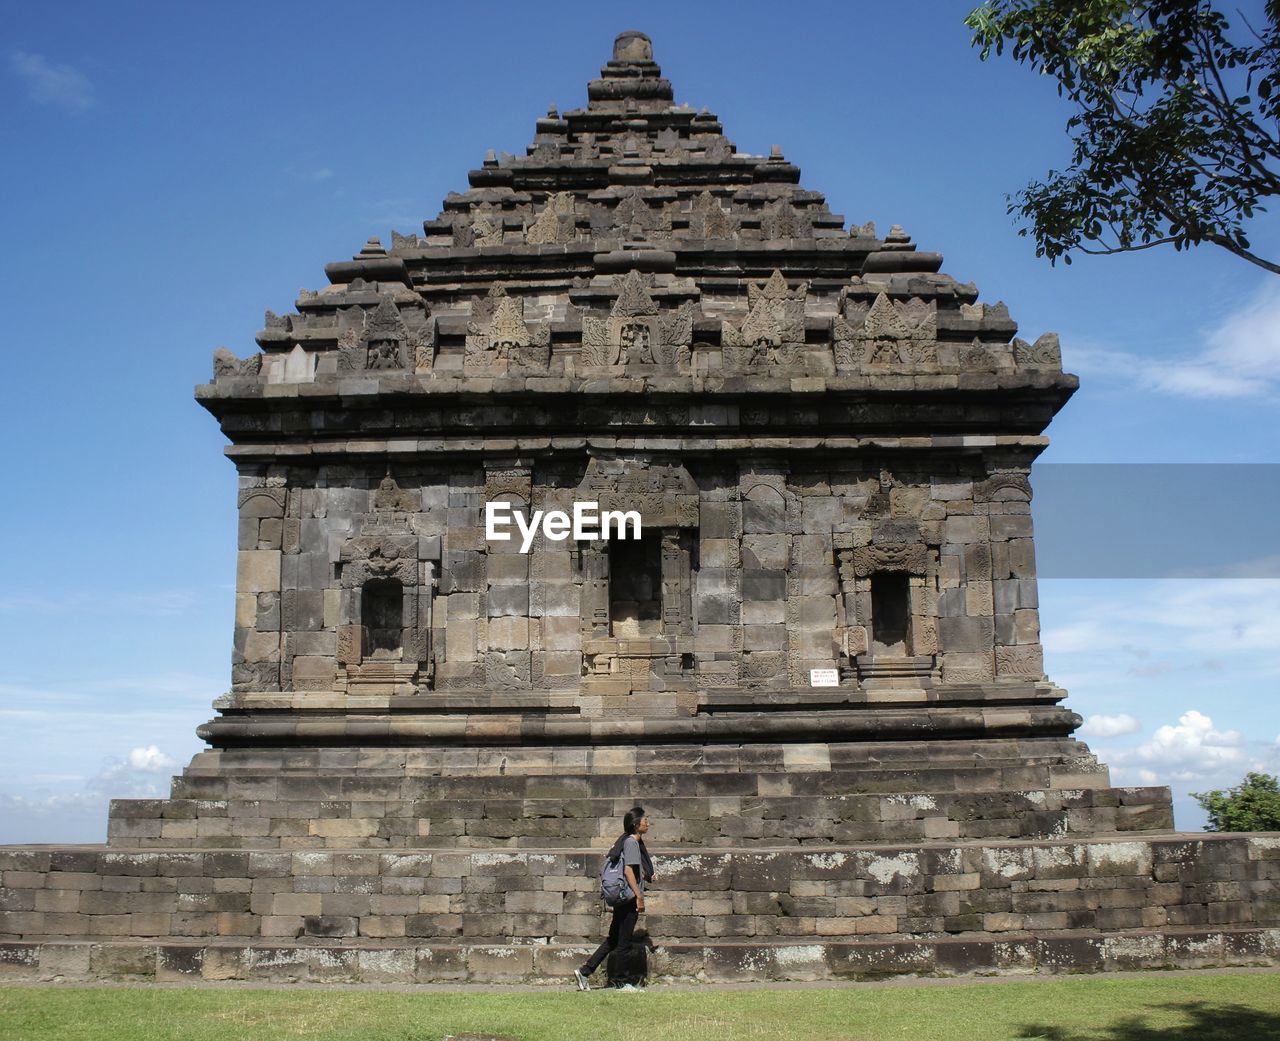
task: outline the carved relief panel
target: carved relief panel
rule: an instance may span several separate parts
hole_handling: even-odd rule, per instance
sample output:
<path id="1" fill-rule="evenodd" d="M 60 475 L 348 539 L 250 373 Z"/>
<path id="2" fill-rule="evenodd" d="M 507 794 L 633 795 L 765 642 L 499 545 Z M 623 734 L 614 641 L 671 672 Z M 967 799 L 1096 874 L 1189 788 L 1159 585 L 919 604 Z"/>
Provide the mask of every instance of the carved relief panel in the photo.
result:
<path id="1" fill-rule="evenodd" d="M 930 369 L 938 366 L 936 302 L 927 303 L 919 299 L 895 300 L 882 291 L 868 308 L 864 302 L 849 300 L 842 294 L 842 313 L 833 319 L 833 338 L 836 370 L 840 372 L 882 368 L 895 369 Z"/>
<path id="2" fill-rule="evenodd" d="M 434 328 L 426 304 L 416 299 L 405 304 L 405 311 L 391 297 L 383 296 L 371 312 L 357 306 L 342 308 L 337 313 L 338 351 L 336 372 L 339 376 L 369 371 L 410 373 L 431 370 L 434 364 L 435 346 Z"/>
<path id="3" fill-rule="evenodd" d="M 510 297 L 500 288 L 494 288 L 486 297 L 473 299 L 471 320 L 468 325 L 465 342 L 464 371 L 467 375 L 500 375 L 509 371 L 546 372 L 550 362 L 550 328 L 545 322 L 531 329 L 524 319 L 524 300 Z"/>
<path id="4" fill-rule="evenodd" d="M 689 371 L 694 322 L 694 305 L 687 300 L 677 309 L 662 313 L 649 291 L 648 279 L 635 270 L 615 281 L 618 294 L 607 318 L 585 314 L 582 319 L 582 338 L 581 365 L 584 369 L 652 366 L 659 372 Z"/>
<path id="5" fill-rule="evenodd" d="M 722 366 L 726 373 L 765 374 L 778 369 L 789 369 L 802 372 L 829 372 L 831 364 L 829 349 L 810 352 L 806 349 L 805 313 L 808 295 L 808 282 L 801 282 L 792 290 L 779 270 L 775 270 L 766 282 L 748 284 L 748 313 L 738 321 L 723 321 L 721 329 Z"/>

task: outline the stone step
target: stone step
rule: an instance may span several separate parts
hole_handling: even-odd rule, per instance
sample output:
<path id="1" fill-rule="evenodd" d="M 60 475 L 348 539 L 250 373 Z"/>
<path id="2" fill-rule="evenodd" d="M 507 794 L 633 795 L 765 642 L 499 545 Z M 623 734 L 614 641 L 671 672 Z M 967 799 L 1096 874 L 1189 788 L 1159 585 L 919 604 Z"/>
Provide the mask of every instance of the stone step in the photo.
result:
<path id="1" fill-rule="evenodd" d="M 645 799 L 657 838 L 664 847 L 734 846 L 747 839 L 771 845 L 912 841 L 932 839 L 1025 838 L 1171 829 L 1173 822 L 1168 790 L 1164 788 L 1103 789 L 820 796 L 725 796 Z M 633 798 L 577 799 L 324 800 L 117 800 L 112 803 L 109 836 L 111 845 L 162 846 L 179 842 L 197 847 L 308 848 L 355 845 L 364 848 L 474 848 L 567 847 L 611 844 Z"/>
<path id="2" fill-rule="evenodd" d="M 870 763 L 856 769 L 803 770 L 781 773 L 751 772 L 666 773 L 642 776 L 626 773 L 463 777 L 341 774 L 318 777 L 271 774 L 222 776 L 184 775 L 173 779 L 173 799 L 238 799 L 322 801 L 347 798 L 360 800 L 492 798 L 632 798 L 640 800 L 677 797 L 823 795 L 944 792 L 962 790 L 1010 791 L 1058 788 L 1079 789 L 1108 787 L 1108 770 L 1094 762 L 1062 763 L 1032 763 L 1019 759 L 912 766 Z"/>
<path id="3" fill-rule="evenodd" d="M 1058 705 L 893 705 L 831 707 L 817 711 L 794 707 L 777 711 L 724 710 L 693 714 L 693 704 L 682 710 L 679 703 L 693 692 L 632 690 L 630 678 L 612 687 L 603 676 L 604 687 L 583 686 L 587 696 L 639 698 L 641 707 L 591 717 L 560 713 L 492 713 L 482 714 L 388 713 L 380 707 L 354 712 L 308 711 L 303 704 L 289 712 L 224 712 L 197 728 L 197 735 L 216 747 L 367 744 L 434 747 L 451 746 L 473 749 L 502 745 L 574 746 L 585 751 L 616 741 L 641 746 L 662 743 L 686 743 L 695 749 L 709 743 L 764 741 L 793 744 L 815 742 L 916 740 L 927 732 L 945 741 L 1041 735 L 1049 739 L 1065 738 L 1079 723 L 1079 716 Z"/>
<path id="4" fill-rule="evenodd" d="M 482 776 L 625 774 L 792 772 L 859 769 L 869 764 L 895 765 L 908 769 L 990 762 L 1054 763 L 1097 762 L 1084 744 L 1069 738 L 1008 738 L 993 739 L 916 741 L 828 742 L 817 744 L 782 744 L 775 742 L 667 745 L 604 745 L 591 749 L 563 747 L 394 748 L 382 747 L 234 748 L 197 753 L 186 772 L 187 776 L 267 775 L 272 776 L 350 774 L 399 777 L 452 776 L 473 780 Z"/>
<path id="5" fill-rule="evenodd" d="M 998 972 L 1047 973 L 1280 965 L 1280 930 L 1228 926 L 1205 929 L 1166 928 L 1107 934 L 1084 930 L 1057 936 L 1011 933 L 947 937 L 799 942 L 787 940 L 660 942 L 649 953 L 650 982 L 749 982 L 877 979 L 897 975 L 950 977 Z M 274 942 L 268 945 L 219 940 L 156 941 L 110 940 L 106 941 L 0 941 L 0 980 L 7 982 L 77 982 L 100 981 L 178 983 L 241 981 L 262 984 L 309 983 L 387 984 L 474 983 L 573 985 L 572 972 L 594 948 L 588 944 L 429 944 L 367 940 L 352 944 Z M 601 970 L 592 981 L 602 987 L 606 974 Z"/>

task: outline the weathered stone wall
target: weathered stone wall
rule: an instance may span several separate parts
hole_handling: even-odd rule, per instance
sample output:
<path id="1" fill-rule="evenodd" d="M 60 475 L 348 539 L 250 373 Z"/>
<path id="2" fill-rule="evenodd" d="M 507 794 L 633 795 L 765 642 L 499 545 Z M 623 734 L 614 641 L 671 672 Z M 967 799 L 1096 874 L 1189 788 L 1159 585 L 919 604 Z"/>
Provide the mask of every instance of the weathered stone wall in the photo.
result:
<path id="1" fill-rule="evenodd" d="M 1167 840 L 995 843 L 978 846 L 915 845 L 904 848 L 825 848 L 820 852 L 732 850 L 659 857 L 662 884 L 652 891 L 647 922 L 660 937 L 901 935 L 1221 925 L 1280 926 L 1280 906 L 1272 882 L 1280 876 L 1280 839 L 1273 836 L 1190 839 L 1179 835 Z M 602 919 L 597 874 L 600 853 L 495 851 L 398 853 L 324 851 L 270 852 L 234 851 L 138 852 L 56 849 L 0 853 L 4 891 L 0 937 L 171 936 L 388 936 L 508 938 L 521 942 L 574 942 L 596 936 Z"/>
<path id="2" fill-rule="evenodd" d="M 862 939 L 761 943 L 731 939 L 665 944 L 649 954 L 650 978 L 661 981 L 740 982 L 875 979 L 896 975 L 942 976 L 1257 967 L 1280 965 L 1280 930 L 1224 927 L 1103 934 L 1080 930 L 1068 935 L 1033 936 L 1009 933 L 978 938 Z M 564 985 L 596 945 L 440 943 L 418 944 L 406 939 L 393 946 L 353 946 L 345 940 L 290 943 L 228 939 L 203 941 L 53 941 L 34 943 L 0 941 L 0 979 L 17 982 L 54 981 L 96 981 L 185 983 L 238 981 L 274 985 L 294 983 L 480 983 Z"/>
<path id="3" fill-rule="evenodd" d="M 805 688 L 812 668 L 838 668 L 847 686 L 910 688 L 1042 677 L 1029 497 L 1025 468 L 934 462 L 930 470 L 888 469 L 891 458 L 851 464 L 835 460 L 744 459 L 730 465 L 623 456 L 614 460 L 492 461 L 487 468 L 398 466 L 394 477 L 344 465 L 314 469 L 279 467 L 242 475 L 233 690 L 410 694 L 429 689 L 563 689 L 597 696 L 719 688 Z M 516 543 L 485 540 L 483 504 L 501 499 L 523 511 L 561 509 L 592 496 L 606 509 L 636 509 L 651 537 L 663 539 L 662 614 L 656 634 L 624 631 L 610 615 L 609 549 L 538 537 L 528 555 Z M 910 631 L 897 648 L 875 647 L 873 581 L 897 574 L 909 585 Z M 399 582 L 399 619 L 393 652 L 370 651 L 369 582 Z"/>
<path id="4" fill-rule="evenodd" d="M 1062 738 L 1007 737 L 982 740 L 716 744 L 568 747 L 248 749 L 201 753 L 174 783 L 170 799 L 113 801 L 108 842 L 119 847 L 222 847 L 255 849 L 493 847 L 552 848 L 611 842 L 618 817 L 639 799 L 655 814 L 665 846 L 729 846 L 749 837 L 772 845 L 901 841 L 908 838 L 1046 837 L 1170 829 L 1172 818 L 1167 788 L 1110 788 L 1107 770 L 1078 742 Z M 769 718 L 789 717 L 804 725 L 803 692 L 749 694 L 748 708 L 767 708 Z M 505 715 L 486 724 L 488 734 L 504 728 L 518 736 L 525 717 Z M 733 717 L 742 707 L 742 692 L 725 692 L 715 714 Z M 886 721 L 865 705 L 848 718 L 873 729 Z M 891 714 L 916 713 L 917 727 L 927 725 L 929 709 L 894 709 Z M 618 722 L 604 719 L 589 724 L 615 736 Z M 439 713 L 428 718 L 446 726 L 466 718 Z M 747 713 L 750 727 L 762 729 L 759 711 Z M 281 695 L 283 704 L 320 695 Z M 464 699 L 472 709 L 486 694 Z M 975 717 L 971 726 L 995 727 Z M 1011 710 L 1016 724 L 1024 710 Z"/>
<path id="5" fill-rule="evenodd" d="M 755 955 L 778 971 L 773 949 L 802 940 L 823 943 L 854 937 L 883 937 L 933 950 L 947 936 L 981 945 L 996 941 L 1023 948 L 1026 961 L 1058 935 L 1067 948 L 1100 933 L 1158 959 L 1180 929 L 1243 931 L 1280 928 L 1280 836 L 1175 837 L 1165 840 L 995 843 L 866 849 L 830 847 L 815 852 L 730 850 L 659 857 L 660 886 L 651 893 L 647 926 L 664 943 L 732 941 L 757 947 Z M 596 853 L 564 852 L 132 852 L 54 848 L 0 853 L 0 940 L 7 942 L 137 938 L 225 942 L 233 939 L 320 943 L 338 936 L 367 951 L 424 941 L 445 945 L 508 944 L 519 965 L 533 953 L 520 945 L 586 945 L 602 931 Z M 1254 960 L 1275 958 L 1275 936 L 1252 947 Z M 802 975 L 828 958 L 821 946 L 796 969 Z M 922 971 L 911 958 L 900 958 L 888 971 Z M 451 978 L 458 968 L 446 955 L 440 977 Z M 402 978 L 432 978 L 416 963 Z M 680 973 L 677 947 L 667 971 Z M 1165 931 L 1153 938 L 1140 934 L 1145 928 Z"/>
<path id="6" fill-rule="evenodd" d="M 266 782 L 251 787 L 257 798 L 129 800 L 114 805 L 108 840 L 114 846 L 244 847 L 257 849 L 356 848 L 550 848 L 612 843 L 620 817 L 636 803 L 633 795 L 576 798 L 524 797 L 521 790 L 495 791 L 471 785 L 446 800 L 426 785 L 362 784 L 360 793 L 332 791 L 304 782 L 283 786 L 286 798 L 273 797 L 278 789 Z M 669 798 L 646 796 L 646 809 L 661 821 L 665 847 L 724 847 L 754 841 L 770 847 L 842 843 L 1065 836 L 1173 828 L 1166 788 L 1114 788 L 1068 791 L 1044 789 L 885 795 L 818 794 L 833 786 L 813 784 L 813 795 L 746 795 L 721 793 Z M 419 799 L 401 798 L 404 788 L 419 788 Z M 796 774 L 798 784 L 814 779 Z"/>
<path id="7" fill-rule="evenodd" d="M 1107 772 L 1080 744 L 1067 739 L 1005 739 L 955 742 L 954 756 L 933 742 L 575 748 L 376 749 L 273 753 L 262 750 L 202 754 L 174 784 L 171 799 L 114 801 L 108 841 L 119 847 L 236 847 L 262 849 L 507 847 L 549 848 L 611 843 L 619 816 L 640 798 L 655 816 L 665 847 L 727 846 L 749 839 L 772 845 L 901 841 L 909 839 L 1047 837 L 1170 829 L 1172 821 L 1167 788 L 1110 788 Z"/>

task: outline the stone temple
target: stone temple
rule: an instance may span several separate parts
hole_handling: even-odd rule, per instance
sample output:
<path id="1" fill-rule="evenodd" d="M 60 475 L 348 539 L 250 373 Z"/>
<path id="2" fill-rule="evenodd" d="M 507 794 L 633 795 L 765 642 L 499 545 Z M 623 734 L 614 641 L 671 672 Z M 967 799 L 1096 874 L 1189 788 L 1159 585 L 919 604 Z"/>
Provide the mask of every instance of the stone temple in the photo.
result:
<path id="1" fill-rule="evenodd" d="M 546 113 L 525 156 L 490 155 L 420 234 L 394 234 L 325 269 L 329 284 L 267 321 L 248 360 L 221 349 L 196 399 L 219 421 L 239 477 L 239 544 L 231 686 L 199 733 L 208 742 L 161 801 L 116 801 L 106 847 L 10 847 L 0 851 L 0 971 L 17 978 L 563 981 L 603 932 L 598 860 L 633 801 L 650 809 L 659 874 L 647 918 L 658 976 L 751 979 L 1275 963 L 1280 946 L 1280 837 L 1175 834 L 1167 788 L 1113 788 L 1042 664 L 1031 512 L 1032 468 L 1049 422 L 1076 389 L 1052 334 L 1024 341 L 1003 303 L 986 303 L 897 227 L 847 226 L 783 156 L 738 152 L 713 114 L 676 103 L 643 33 L 623 33 L 580 110 Z M 640 539 L 499 541 L 485 532 L 486 503 L 529 514 L 588 502 L 641 517 Z"/>

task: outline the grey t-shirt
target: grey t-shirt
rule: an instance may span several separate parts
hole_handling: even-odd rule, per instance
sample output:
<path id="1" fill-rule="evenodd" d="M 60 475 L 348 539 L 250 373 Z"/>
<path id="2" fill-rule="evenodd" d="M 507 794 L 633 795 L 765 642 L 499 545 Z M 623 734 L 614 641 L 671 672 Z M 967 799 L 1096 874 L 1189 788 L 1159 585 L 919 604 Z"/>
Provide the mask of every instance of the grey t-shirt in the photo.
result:
<path id="1" fill-rule="evenodd" d="M 645 883 L 642 866 L 642 859 L 638 840 L 633 836 L 629 835 L 623 840 L 622 855 L 624 864 L 631 866 L 640 890 L 640 894 L 644 892 Z"/>

